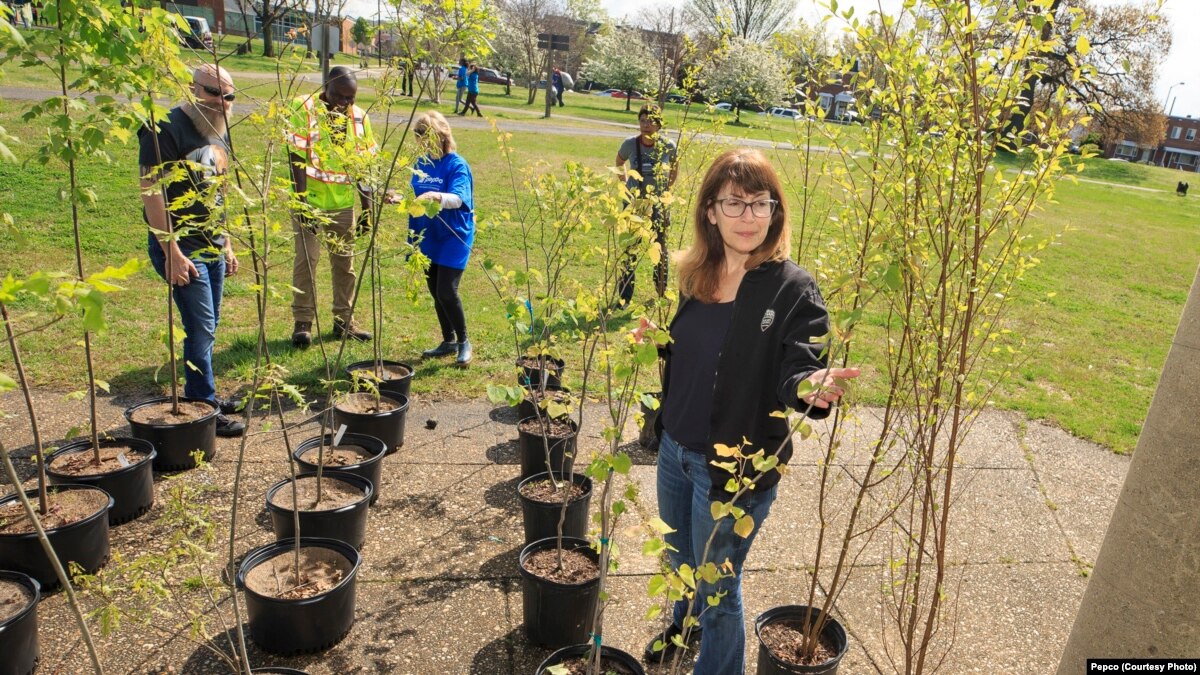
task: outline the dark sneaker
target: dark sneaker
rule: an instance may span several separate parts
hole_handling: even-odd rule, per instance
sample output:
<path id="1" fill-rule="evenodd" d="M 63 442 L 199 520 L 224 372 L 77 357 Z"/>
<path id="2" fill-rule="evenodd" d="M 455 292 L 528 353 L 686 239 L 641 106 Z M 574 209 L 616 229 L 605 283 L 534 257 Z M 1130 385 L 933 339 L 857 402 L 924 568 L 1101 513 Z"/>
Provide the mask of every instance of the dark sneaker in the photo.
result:
<path id="1" fill-rule="evenodd" d="M 422 352 L 422 358 L 436 358 L 445 356 L 456 355 L 458 352 L 458 342 L 443 341 L 439 346 Z"/>
<path id="2" fill-rule="evenodd" d="M 456 365 L 463 367 L 467 366 L 471 361 L 473 354 L 472 348 L 469 340 L 464 340 L 458 344 L 457 350 Z"/>
<path id="3" fill-rule="evenodd" d="M 310 346 L 312 339 L 312 322 L 304 321 L 295 322 L 291 339 L 293 346 L 303 348 Z"/>
<path id="4" fill-rule="evenodd" d="M 237 437 L 242 436 L 245 430 L 245 425 L 241 422 L 228 417 L 224 414 L 219 413 L 217 416 L 216 435 L 222 437 Z"/>
<path id="5" fill-rule="evenodd" d="M 682 629 L 672 624 L 664 631 L 656 636 L 647 644 L 643 656 L 643 661 L 649 664 L 659 664 L 671 662 L 679 648 L 672 640 L 674 636 L 682 633 Z M 688 640 L 689 647 L 694 645 L 700 638 L 701 629 L 697 626 L 692 628 Z M 654 646 L 660 641 L 664 644 L 663 648 L 656 651 Z"/>
<path id="6" fill-rule="evenodd" d="M 235 414 L 241 412 L 244 408 L 245 402 L 241 399 L 225 399 L 218 397 L 215 400 L 221 413 L 228 415 Z"/>
<path id="7" fill-rule="evenodd" d="M 347 335 L 353 340 L 362 341 L 371 341 L 373 337 L 372 333 L 358 327 L 353 320 L 347 322 L 335 317 L 333 325 L 333 333 L 334 337 L 339 339 Z"/>

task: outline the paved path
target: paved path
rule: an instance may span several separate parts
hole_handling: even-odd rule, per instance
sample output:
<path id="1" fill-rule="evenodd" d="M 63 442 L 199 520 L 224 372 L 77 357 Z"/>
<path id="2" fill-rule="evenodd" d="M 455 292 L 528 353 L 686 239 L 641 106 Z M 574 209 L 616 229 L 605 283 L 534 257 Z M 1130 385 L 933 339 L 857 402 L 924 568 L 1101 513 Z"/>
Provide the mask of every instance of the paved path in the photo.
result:
<path id="1" fill-rule="evenodd" d="M 289 665 L 316 675 L 355 673 L 527 675 L 548 652 L 528 643 L 522 631 L 522 590 L 515 562 L 522 543 L 520 508 L 513 496 L 518 472 L 513 413 L 480 401 L 436 401 L 418 396 L 409 412 L 405 447 L 385 460 L 382 497 L 372 509 L 359 584 L 356 624 L 344 642 L 319 655 L 280 659 L 253 649 L 254 665 Z M 975 425 L 960 462 L 950 557 L 956 563 L 949 587 L 956 600 L 955 642 L 942 673 L 1051 673 L 1056 667 L 1129 461 L 1042 423 L 1028 422 L 1011 413 L 986 412 Z M 768 607 L 799 602 L 807 594 L 814 536 L 816 449 L 803 443 L 747 565 L 745 592 L 748 622 Z M 851 650 L 840 671 L 846 675 L 893 673 L 879 628 L 881 575 L 887 561 L 886 531 L 866 548 L 836 610 L 851 634 Z M 220 672 L 204 649 L 187 639 L 176 615 L 155 619 L 162 633 L 129 628 L 99 643 L 109 673 L 144 673 L 149 666 L 169 665 L 185 675 Z M 640 555 L 640 542 L 622 526 L 620 568 L 610 586 L 616 603 L 608 610 L 605 640 L 637 654 L 655 629 L 642 618 L 649 605 L 644 588 L 657 563 Z M 237 526 L 239 554 L 273 539 L 261 505 L 265 489 L 286 474 L 285 453 L 278 435 L 256 436 L 246 454 L 243 511 Z M 44 599 L 40 607 L 43 662 L 40 673 L 88 673 L 61 594 Z M 157 482 L 158 503 L 146 516 L 113 530 L 113 548 L 129 556 L 150 549 L 167 534 L 159 521 L 166 481 Z M 207 498 L 226 525 L 237 441 L 220 439 L 217 459 L 207 474 L 183 474 L 179 480 L 210 482 L 218 489 Z M 876 410 L 859 408 L 832 503 L 844 506 L 844 492 L 860 469 L 863 449 L 878 423 Z M 83 405 L 54 392 L 37 392 L 46 438 L 57 439 L 86 415 Z M 632 447 L 635 465 L 629 478 L 641 489 L 641 500 L 625 524 L 635 525 L 655 513 L 653 453 Z M 0 398 L 0 437 L 27 457 L 30 438 L 20 398 L 11 393 Z M 122 410 L 132 399 L 104 398 L 100 410 L 101 428 L 123 432 Z M 580 446 L 586 454 L 601 445 L 597 428 L 586 428 Z"/>

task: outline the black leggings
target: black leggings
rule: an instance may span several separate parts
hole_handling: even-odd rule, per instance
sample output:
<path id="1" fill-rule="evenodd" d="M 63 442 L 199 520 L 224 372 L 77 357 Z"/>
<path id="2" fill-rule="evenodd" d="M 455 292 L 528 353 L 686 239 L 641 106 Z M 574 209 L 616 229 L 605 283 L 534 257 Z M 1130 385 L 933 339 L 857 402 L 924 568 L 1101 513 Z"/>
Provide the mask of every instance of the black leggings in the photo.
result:
<path id="1" fill-rule="evenodd" d="M 483 116 L 477 104 L 478 92 L 468 93 L 466 99 L 465 106 L 460 114 L 465 115 L 473 110 L 478 116 Z"/>
<path id="2" fill-rule="evenodd" d="M 464 309 L 458 294 L 458 287 L 464 270 L 455 269 L 431 263 L 426 273 L 427 284 L 434 301 L 436 312 L 444 342 L 462 342 L 467 340 L 467 332 Z"/>

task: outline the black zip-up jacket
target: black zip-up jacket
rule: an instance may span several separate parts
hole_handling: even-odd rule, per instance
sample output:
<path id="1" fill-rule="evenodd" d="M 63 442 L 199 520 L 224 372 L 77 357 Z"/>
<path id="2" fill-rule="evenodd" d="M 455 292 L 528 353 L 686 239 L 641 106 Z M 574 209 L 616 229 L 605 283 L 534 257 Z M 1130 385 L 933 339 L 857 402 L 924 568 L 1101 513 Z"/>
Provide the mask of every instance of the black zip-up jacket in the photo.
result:
<path id="1" fill-rule="evenodd" d="M 765 449 L 769 455 L 783 444 L 778 455 L 781 463 L 787 463 L 793 452 L 787 420 L 769 415 L 788 406 L 817 420 L 828 416 L 830 409 L 811 408 L 796 395 L 799 384 L 815 371 L 828 366 L 824 343 L 817 341 L 829 333 L 827 309 L 812 276 L 790 260 L 768 262 L 747 271 L 737 291 L 731 321 L 719 355 L 713 393 L 713 403 L 708 447 L 691 449 L 705 452 L 713 487 L 709 497 L 715 501 L 727 501 L 731 495 L 723 489 L 732 475 L 710 463 L 718 459 L 713 446 L 718 443 L 736 447 L 744 437 L 751 442 L 749 452 Z M 665 403 L 672 361 L 670 344 L 662 350 L 665 360 L 662 399 Z M 781 474 L 773 470 L 759 480 L 755 490 L 766 490 L 778 483 Z M 656 420 L 656 432 L 662 436 L 662 410 Z M 676 318 L 691 299 L 684 297 L 676 313 Z M 750 467 L 750 478 L 758 474 Z"/>

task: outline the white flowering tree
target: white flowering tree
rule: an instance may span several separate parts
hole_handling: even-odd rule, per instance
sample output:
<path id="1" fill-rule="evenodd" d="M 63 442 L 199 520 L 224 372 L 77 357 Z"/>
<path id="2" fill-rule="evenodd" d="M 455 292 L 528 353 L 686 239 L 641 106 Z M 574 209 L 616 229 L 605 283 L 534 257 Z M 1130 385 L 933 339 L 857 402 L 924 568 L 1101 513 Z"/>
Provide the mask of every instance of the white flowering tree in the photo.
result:
<path id="1" fill-rule="evenodd" d="M 714 51 L 704 72 L 703 88 L 710 100 L 728 101 L 735 106 L 739 122 L 742 107 L 754 104 L 762 106 L 773 105 L 787 96 L 791 89 L 787 62 L 769 45 L 750 41 L 739 37 L 734 37 L 725 42 L 720 49 Z"/>
<path id="2" fill-rule="evenodd" d="M 656 70 L 656 62 L 639 33 L 634 29 L 616 28 L 599 36 L 594 42 L 592 54 L 583 65 L 582 76 L 590 81 L 605 83 L 608 87 L 624 90 L 627 95 L 634 90 L 644 90 L 650 86 Z M 630 99 L 626 99 L 626 110 L 630 111 Z"/>

